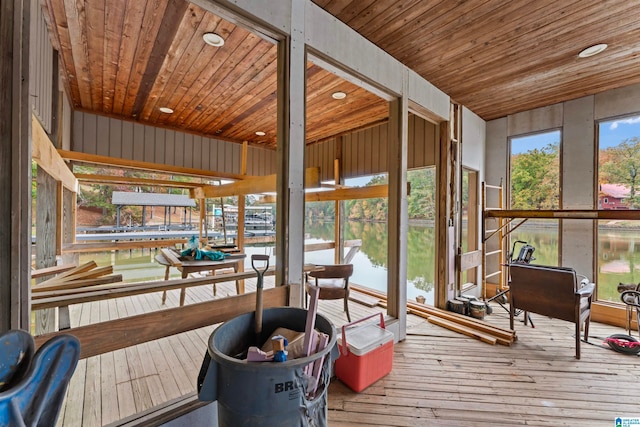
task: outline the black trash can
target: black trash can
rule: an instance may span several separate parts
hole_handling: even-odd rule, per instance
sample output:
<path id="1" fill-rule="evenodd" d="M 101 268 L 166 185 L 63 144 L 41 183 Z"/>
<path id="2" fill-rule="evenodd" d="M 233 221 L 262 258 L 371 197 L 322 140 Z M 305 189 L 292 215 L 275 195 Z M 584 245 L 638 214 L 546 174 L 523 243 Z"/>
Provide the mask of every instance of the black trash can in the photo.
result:
<path id="1" fill-rule="evenodd" d="M 298 308 L 282 307 L 263 310 L 262 335 L 256 338 L 255 327 L 255 313 L 249 313 L 235 318 L 223 324 L 212 333 L 198 379 L 199 400 L 218 402 L 218 425 L 227 427 L 250 426 L 325 426 L 327 422 L 327 391 L 331 375 L 332 362 L 339 354 L 336 344 L 336 331 L 332 323 L 324 316 L 317 314 L 315 328 L 329 336 L 329 343 L 325 349 L 308 357 L 280 362 L 249 362 L 233 357 L 244 352 L 250 346 L 260 346 L 279 327 L 304 332 L 308 310 Z M 324 356 L 324 360 L 316 392 L 312 397 L 307 397 L 307 391 L 313 382 L 303 372 L 305 366 Z"/>

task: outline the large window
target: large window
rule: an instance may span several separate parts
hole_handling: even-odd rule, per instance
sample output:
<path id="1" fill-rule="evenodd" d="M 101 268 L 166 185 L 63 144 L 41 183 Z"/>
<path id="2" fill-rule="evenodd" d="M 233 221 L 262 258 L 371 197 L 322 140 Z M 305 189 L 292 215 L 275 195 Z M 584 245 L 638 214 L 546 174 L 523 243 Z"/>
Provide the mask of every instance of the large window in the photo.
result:
<path id="1" fill-rule="evenodd" d="M 560 209 L 560 147 L 561 135 L 560 131 L 552 131 L 527 136 L 511 138 L 509 205 L 509 209 L 537 210 Z M 509 235 L 509 251 L 513 252 L 513 257 L 517 257 L 520 246 L 525 242 L 535 248 L 534 257 L 534 263 L 544 265 L 558 265 L 558 220 L 538 220 L 530 219 Z"/>
<path id="2" fill-rule="evenodd" d="M 598 128 L 598 166 L 597 201 L 598 209 L 609 210 L 617 210 L 640 209 L 640 115 L 600 122 Z M 603 220 L 598 222 L 598 257 L 597 266 L 598 300 L 619 302 L 618 283 L 638 283 L 640 279 L 640 245 L 636 245 L 636 241 L 640 242 L 640 223 L 636 221 L 613 221 Z"/>

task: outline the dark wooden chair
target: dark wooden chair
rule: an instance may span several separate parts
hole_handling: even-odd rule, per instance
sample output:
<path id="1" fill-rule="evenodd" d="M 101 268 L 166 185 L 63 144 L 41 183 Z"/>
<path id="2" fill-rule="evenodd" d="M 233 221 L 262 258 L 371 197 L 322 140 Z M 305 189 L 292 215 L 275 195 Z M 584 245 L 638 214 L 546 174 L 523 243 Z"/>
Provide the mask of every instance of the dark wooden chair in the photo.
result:
<path id="1" fill-rule="evenodd" d="M 595 287 L 594 283 L 579 282 L 574 269 L 565 267 L 555 267 L 526 264 L 511 264 L 509 268 L 511 277 L 509 288 L 510 300 L 510 328 L 514 329 L 514 317 L 517 309 L 571 322 L 575 324 L 576 359 L 580 359 L 580 335 L 581 327 L 584 323 L 584 339 L 588 342 L 588 335 L 592 298 Z"/>
<path id="2" fill-rule="evenodd" d="M 312 271 L 307 274 L 306 292 L 308 300 L 309 286 L 318 286 L 320 290 L 318 298 L 327 300 L 336 299 L 344 299 L 344 309 L 346 313 L 348 321 L 351 322 L 348 305 L 349 291 L 349 279 L 353 273 L 353 264 L 335 264 L 333 265 L 317 265 L 318 270 Z"/>

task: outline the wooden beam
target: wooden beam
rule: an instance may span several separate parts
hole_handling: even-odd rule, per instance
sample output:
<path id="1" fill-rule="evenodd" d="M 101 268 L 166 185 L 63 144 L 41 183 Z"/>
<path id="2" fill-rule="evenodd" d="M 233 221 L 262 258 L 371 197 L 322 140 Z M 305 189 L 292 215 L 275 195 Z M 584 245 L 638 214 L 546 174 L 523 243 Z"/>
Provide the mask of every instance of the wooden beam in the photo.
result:
<path id="1" fill-rule="evenodd" d="M 36 349 L 50 339 L 62 333 L 70 333 L 79 339 L 81 347 L 81 359 L 109 352 L 226 321 L 240 315 L 255 310 L 255 295 L 249 294 L 217 299 L 212 301 L 148 313 L 70 329 L 64 331 L 35 336 Z M 264 308 L 283 306 L 287 304 L 289 287 L 284 286 L 264 290 L 263 299 Z M 112 339 L 115 335 L 119 339 Z"/>
<path id="2" fill-rule="evenodd" d="M 210 185 L 190 190 L 191 198 L 214 198 L 225 197 L 272 192 L 276 192 L 277 174 L 258 177 L 248 177 L 244 180 L 222 185 Z M 315 188 L 320 186 L 319 168 L 307 168 L 305 174 L 305 185 L 308 188 Z"/>
<path id="3" fill-rule="evenodd" d="M 32 193 L 30 125 L 32 105 L 29 77 L 29 48 L 30 44 L 31 0 L 2 0 L 0 4 L 0 59 L 0 100 L 2 107 L 0 118 L 0 181 L 4 190 L 0 193 L 0 273 L 0 333 L 13 329 L 30 330 L 31 316 L 29 295 L 31 255 L 31 246 L 28 239 L 31 233 L 31 217 Z"/>
<path id="4" fill-rule="evenodd" d="M 67 188 L 73 192 L 78 192 L 78 181 L 62 158 L 58 153 L 37 118 L 33 114 L 32 119 L 32 156 L 34 161 L 45 171 L 57 181 L 60 181 Z"/>
<path id="5" fill-rule="evenodd" d="M 305 194 L 305 199 L 307 202 L 328 201 L 353 200 L 357 199 L 378 198 L 388 197 L 388 185 L 384 184 L 380 185 L 361 187 L 345 188 L 327 191 L 311 192 Z"/>
<path id="6" fill-rule="evenodd" d="M 136 169 L 181 175 L 216 178 L 233 179 L 240 180 L 245 178 L 241 175 L 222 172 L 204 170 L 200 169 L 175 166 L 164 164 L 124 159 L 76 152 L 63 150 L 58 150 L 58 152 L 63 159 L 71 161 L 132 169 Z"/>
<path id="7" fill-rule="evenodd" d="M 150 186 L 176 188 L 194 188 L 201 187 L 203 183 L 196 183 L 153 179 L 118 176 L 87 174 L 74 174 L 80 183 L 92 183 L 112 185 L 131 185 Z"/>
<path id="8" fill-rule="evenodd" d="M 241 252 L 244 252 L 245 244 L 245 229 L 246 207 L 246 199 L 245 195 L 238 195 L 238 212 L 236 240 L 236 245 Z M 242 147 L 241 161 L 240 170 L 243 175 L 246 175 L 247 169 L 248 147 L 248 142 L 244 140 Z M 238 284 L 238 293 L 245 293 L 245 284 L 243 280 L 237 282 Z M 244 263 L 240 263 L 238 267 L 238 271 L 244 271 Z"/>
<path id="9" fill-rule="evenodd" d="M 586 209 L 584 210 L 493 210 L 485 210 L 484 215 L 489 218 L 526 218 L 549 219 L 581 219 L 604 220 L 636 220 L 640 219 L 640 210 L 590 210 Z"/>
<path id="10" fill-rule="evenodd" d="M 33 270 L 31 272 L 31 277 L 32 279 L 44 277 L 61 273 L 68 271 L 72 269 L 76 268 L 76 266 L 72 264 L 68 265 L 64 265 L 49 267 Z"/>

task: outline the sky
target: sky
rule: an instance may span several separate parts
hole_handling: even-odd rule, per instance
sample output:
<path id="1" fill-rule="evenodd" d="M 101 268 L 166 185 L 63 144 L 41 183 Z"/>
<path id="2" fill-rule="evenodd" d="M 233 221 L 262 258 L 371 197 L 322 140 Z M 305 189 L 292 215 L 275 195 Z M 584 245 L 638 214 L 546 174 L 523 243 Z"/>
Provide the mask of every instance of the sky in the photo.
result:
<path id="1" fill-rule="evenodd" d="M 635 136 L 640 138 L 640 116 L 634 116 L 600 123 L 599 128 L 599 148 L 602 149 L 617 145 L 626 139 L 629 139 Z M 522 137 L 512 138 L 512 154 L 519 154 L 536 148 L 540 149 L 551 143 L 560 141 L 560 131 L 553 131 L 544 133 Z"/>

